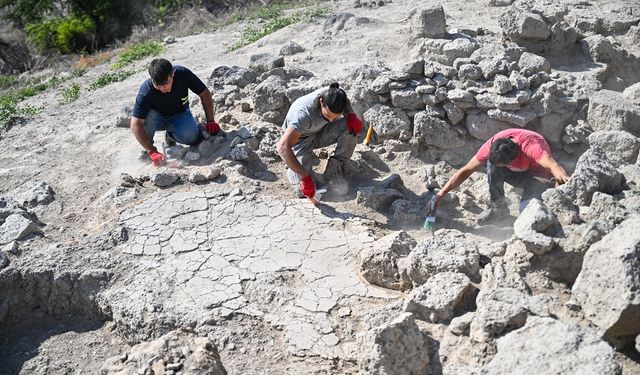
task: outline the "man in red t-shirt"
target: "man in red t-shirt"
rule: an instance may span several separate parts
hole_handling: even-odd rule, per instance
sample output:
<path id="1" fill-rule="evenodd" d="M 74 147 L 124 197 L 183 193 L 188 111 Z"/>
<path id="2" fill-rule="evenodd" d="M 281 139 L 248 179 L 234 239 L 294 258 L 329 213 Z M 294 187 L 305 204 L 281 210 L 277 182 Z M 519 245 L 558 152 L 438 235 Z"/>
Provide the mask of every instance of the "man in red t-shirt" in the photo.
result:
<path id="1" fill-rule="evenodd" d="M 504 130 L 496 134 L 482 145 L 474 157 L 463 167 L 457 171 L 437 194 L 436 207 L 440 204 L 443 197 L 450 191 L 456 188 L 485 163 L 488 177 L 489 189 L 492 203 L 489 211 L 485 212 L 481 219 L 488 219 L 499 215 L 508 213 L 508 208 L 504 198 L 504 181 L 515 187 L 525 188 L 520 203 L 520 212 L 526 207 L 530 199 L 540 196 L 545 189 L 550 187 L 552 182 L 551 178 L 558 184 L 563 184 L 568 181 L 569 177 L 564 169 L 552 158 L 549 146 L 543 136 L 535 132 L 519 128 L 513 128 Z"/>

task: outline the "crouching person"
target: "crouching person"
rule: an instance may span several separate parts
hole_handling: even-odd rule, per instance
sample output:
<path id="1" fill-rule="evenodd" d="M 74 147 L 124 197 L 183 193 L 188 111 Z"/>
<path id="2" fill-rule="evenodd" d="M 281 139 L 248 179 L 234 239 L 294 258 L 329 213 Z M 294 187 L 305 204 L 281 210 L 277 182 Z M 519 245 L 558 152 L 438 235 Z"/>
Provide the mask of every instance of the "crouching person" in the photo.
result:
<path id="1" fill-rule="evenodd" d="M 156 131 L 165 130 L 165 142 L 169 147 L 179 143 L 189 145 L 195 145 L 202 139 L 200 129 L 189 108 L 188 91 L 192 91 L 199 96 L 205 113 L 207 122 L 203 129 L 212 135 L 216 135 L 220 130 L 220 126 L 214 120 L 214 107 L 211 93 L 204 83 L 193 73 L 188 69 L 179 65 L 173 66 L 168 60 L 160 58 L 152 60 L 148 69 L 150 77 L 140 87 L 132 113 L 131 129 L 141 146 L 145 149 L 154 165 L 159 166 L 165 164 L 165 157 L 154 145 L 153 137 Z"/>
<path id="2" fill-rule="evenodd" d="M 568 173 L 553 158 L 548 144 L 543 136 L 533 131 L 517 128 L 502 130 L 484 143 L 473 158 L 463 167 L 457 171 L 437 194 L 436 207 L 440 204 L 443 197 L 450 191 L 456 188 L 485 163 L 488 181 L 491 203 L 489 210 L 480 215 L 478 222 L 485 222 L 509 214 L 508 205 L 505 197 L 504 188 L 505 182 L 515 187 L 524 188 L 519 207 L 521 212 L 532 198 L 540 198 L 543 191 L 555 184 L 565 184 L 569 179 Z"/>
<path id="3" fill-rule="evenodd" d="M 352 157 L 357 141 L 357 135 L 362 131 L 362 123 L 353 110 L 345 91 L 339 87 L 339 83 L 333 83 L 327 88 L 322 88 L 295 100 L 289 110 L 283 125 L 284 132 L 278 144 L 278 152 L 286 164 L 288 180 L 292 185 L 295 194 L 299 197 L 315 198 L 315 183 L 312 170 L 316 158 L 312 150 L 336 144 L 335 153 L 329 158 L 324 176 L 325 182 L 329 178 L 342 176 L 345 163 Z"/>

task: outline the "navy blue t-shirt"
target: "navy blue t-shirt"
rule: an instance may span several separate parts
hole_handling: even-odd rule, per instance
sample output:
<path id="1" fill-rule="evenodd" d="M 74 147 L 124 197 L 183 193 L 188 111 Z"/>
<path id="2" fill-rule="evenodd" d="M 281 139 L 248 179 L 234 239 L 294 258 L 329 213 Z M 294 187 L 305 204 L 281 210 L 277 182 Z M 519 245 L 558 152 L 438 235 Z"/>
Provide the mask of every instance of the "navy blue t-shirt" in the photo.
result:
<path id="1" fill-rule="evenodd" d="M 170 117 L 188 109 L 189 105 L 188 96 L 188 89 L 197 94 L 201 94 L 206 89 L 206 85 L 192 72 L 188 69 L 182 66 L 174 65 L 174 76 L 171 91 L 167 93 L 163 93 L 153 87 L 152 80 L 148 78 L 140 87 L 132 113 L 133 117 L 144 119 L 147 117 L 150 109 L 154 109 L 166 117 Z"/>

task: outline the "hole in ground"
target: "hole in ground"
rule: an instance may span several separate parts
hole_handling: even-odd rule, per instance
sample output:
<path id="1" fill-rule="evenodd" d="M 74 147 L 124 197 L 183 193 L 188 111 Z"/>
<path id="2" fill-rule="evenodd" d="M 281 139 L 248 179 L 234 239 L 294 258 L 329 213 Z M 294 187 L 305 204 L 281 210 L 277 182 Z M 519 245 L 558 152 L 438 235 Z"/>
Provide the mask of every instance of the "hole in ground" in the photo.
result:
<path id="1" fill-rule="evenodd" d="M 94 270 L 81 273 L 65 272 L 56 274 L 52 271 L 21 271 L 13 269 L 0 274 L 0 349 L 1 358 L 0 374 L 49 374 L 98 373 L 106 358 L 116 355 L 124 345 L 118 337 L 114 334 L 108 313 L 101 310 L 96 301 L 97 294 L 109 283 L 111 275 L 107 270 Z"/>

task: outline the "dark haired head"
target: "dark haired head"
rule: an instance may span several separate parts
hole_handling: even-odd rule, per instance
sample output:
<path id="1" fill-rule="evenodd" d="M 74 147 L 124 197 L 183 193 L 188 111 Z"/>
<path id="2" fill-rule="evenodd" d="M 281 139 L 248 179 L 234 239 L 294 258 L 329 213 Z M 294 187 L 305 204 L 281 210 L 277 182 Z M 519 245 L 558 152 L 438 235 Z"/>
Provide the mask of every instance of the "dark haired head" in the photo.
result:
<path id="1" fill-rule="evenodd" d="M 167 60 L 162 58 L 158 58 L 151 61 L 148 71 L 151 78 L 154 83 L 158 85 L 166 84 L 173 71 L 173 67 L 171 63 Z"/>
<path id="2" fill-rule="evenodd" d="M 345 111 L 348 101 L 346 93 L 343 89 L 339 88 L 339 84 L 337 82 L 333 82 L 327 90 L 318 96 L 317 101 L 318 106 L 320 97 L 324 105 L 333 113 L 337 114 L 341 114 Z"/>
<path id="3" fill-rule="evenodd" d="M 492 164 L 497 165 L 507 165 L 517 157 L 519 150 L 519 146 L 512 140 L 508 138 L 500 138 L 495 140 L 491 145 L 489 156 L 489 160 Z"/>

